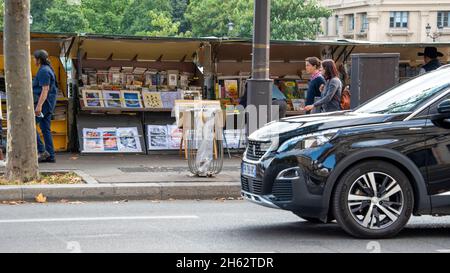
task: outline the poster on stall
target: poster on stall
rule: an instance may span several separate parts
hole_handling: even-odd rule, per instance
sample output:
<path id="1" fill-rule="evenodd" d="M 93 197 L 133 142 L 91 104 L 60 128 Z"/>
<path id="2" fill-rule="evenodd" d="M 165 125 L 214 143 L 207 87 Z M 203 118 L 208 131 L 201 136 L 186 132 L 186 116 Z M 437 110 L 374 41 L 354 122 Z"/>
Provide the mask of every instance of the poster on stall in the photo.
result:
<path id="1" fill-rule="evenodd" d="M 165 125 L 148 125 L 147 127 L 148 145 L 148 149 L 151 150 L 164 150 L 168 149 L 168 133 L 167 126 Z"/>
<path id="2" fill-rule="evenodd" d="M 102 133 L 103 142 L 103 146 L 104 152 L 117 152 L 119 151 L 117 139 L 117 129 L 115 128 L 99 128 L 99 129 Z"/>
<path id="3" fill-rule="evenodd" d="M 102 134 L 101 130 L 97 129 L 85 128 L 83 130 L 83 152 L 89 152 L 93 153 L 98 152 L 103 152 L 104 150 L 103 145 Z"/>
<path id="4" fill-rule="evenodd" d="M 113 107 L 120 108 L 121 106 L 121 95 L 120 91 L 104 90 L 103 93 L 104 100 L 106 108 L 107 107 Z"/>
<path id="5" fill-rule="evenodd" d="M 136 153 L 142 152 L 142 149 L 139 136 L 138 131 L 136 127 L 120 127 L 122 128 L 117 128 L 118 144 L 119 153 L 120 152 L 138 152 Z"/>
<path id="6" fill-rule="evenodd" d="M 238 99 L 239 95 L 238 89 L 238 85 L 237 80 L 225 80 L 224 83 L 225 87 L 226 97 L 234 99 Z"/>
<path id="7" fill-rule="evenodd" d="M 182 129 L 175 125 L 167 125 L 168 133 L 168 149 L 178 149 L 180 148 L 183 131 Z"/>

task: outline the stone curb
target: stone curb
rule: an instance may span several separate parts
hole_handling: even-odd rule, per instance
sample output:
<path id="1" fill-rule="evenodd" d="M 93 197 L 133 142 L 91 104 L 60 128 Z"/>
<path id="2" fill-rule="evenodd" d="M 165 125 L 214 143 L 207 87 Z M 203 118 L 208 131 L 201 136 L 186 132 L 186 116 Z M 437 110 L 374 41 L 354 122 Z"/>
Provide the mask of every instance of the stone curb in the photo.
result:
<path id="1" fill-rule="evenodd" d="M 231 197 L 236 198 L 240 197 L 240 182 L 183 182 L 181 183 L 140 183 L 98 184 L 60 185 L 36 185 L 14 186 L 4 186 L 0 187 L 0 202 L 5 201 L 35 201 L 35 196 L 41 193 L 45 196 L 49 202 L 64 200 L 75 201 L 105 201 L 130 200 L 157 200 L 180 199 L 188 200 L 197 199 L 205 199 L 224 198 Z"/>

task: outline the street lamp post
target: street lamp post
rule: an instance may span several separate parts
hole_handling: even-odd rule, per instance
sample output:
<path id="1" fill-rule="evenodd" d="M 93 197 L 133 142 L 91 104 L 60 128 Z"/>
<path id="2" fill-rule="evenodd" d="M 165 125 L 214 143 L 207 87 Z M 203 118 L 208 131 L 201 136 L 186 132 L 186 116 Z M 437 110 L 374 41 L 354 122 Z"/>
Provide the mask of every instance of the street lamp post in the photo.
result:
<path id="1" fill-rule="evenodd" d="M 228 37 L 231 37 L 232 32 L 234 29 L 234 23 L 230 21 L 227 25 L 228 27 Z"/>
<path id="2" fill-rule="evenodd" d="M 269 121 L 273 118 L 271 116 L 272 88 L 273 82 L 269 77 L 269 71 L 270 35 L 270 0 L 259 0 L 254 2 L 254 21 L 252 67 L 252 78 L 247 81 L 248 85 L 247 99 L 248 105 L 256 107 L 258 119 L 252 119 L 252 122 L 259 120 L 258 128 L 262 126 L 265 120 Z M 266 106 L 267 111 L 261 111 L 262 107 L 260 106 Z"/>
<path id="3" fill-rule="evenodd" d="M 433 42 L 435 42 L 437 38 L 439 38 L 442 34 L 442 30 L 443 28 L 439 23 L 438 27 L 438 31 L 436 32 L 431 33 L 431 27 L 429 23 L 428 23 L 426 27 L 426 31 L 427 37 L 429 37 L 433 39 Z"/>

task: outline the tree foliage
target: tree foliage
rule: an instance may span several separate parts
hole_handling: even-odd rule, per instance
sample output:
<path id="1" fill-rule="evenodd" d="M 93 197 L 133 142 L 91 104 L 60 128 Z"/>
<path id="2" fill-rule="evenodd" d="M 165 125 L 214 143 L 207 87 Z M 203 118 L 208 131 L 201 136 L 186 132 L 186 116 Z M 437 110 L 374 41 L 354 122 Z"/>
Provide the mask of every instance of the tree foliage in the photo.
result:
<path id="1" fill-rule="evenodd" d="M 163 36 L 182 36 L 205 37 L 209 36 L 222 37 L 239 37 L 248 38 L 252 37 L 253 19 L 253 8 L 254 0 L 107 0 L 31 0 L 31 13 L 33 17 L 33 23 L 31 27 L 33 31 L 67 32 L 88 33 Z M 316 0 L 271 0 L 271 38 L 287 40 L 300 39 L 313 39 L 320 30 L 319 18 L 330 17 L 330 11 L 320 6 Z M 3 25 L 3 16 L 0 16 L 0 24 Z M 3 6 L 3 0 L 0 0 L 0 10 Z"/>

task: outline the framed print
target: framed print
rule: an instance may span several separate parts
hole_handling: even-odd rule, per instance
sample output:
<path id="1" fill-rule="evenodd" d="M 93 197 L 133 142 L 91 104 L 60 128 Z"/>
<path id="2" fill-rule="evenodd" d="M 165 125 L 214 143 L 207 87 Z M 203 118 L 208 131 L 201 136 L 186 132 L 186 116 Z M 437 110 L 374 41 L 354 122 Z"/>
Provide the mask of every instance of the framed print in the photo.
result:
<path id="1" fill-rule="evenodd" d="M 105 105 L 105 107 L 112 107 L 119 108 L 122 106 L 121 101 L 121 92 L 119 91 L 104 90 L 103 93 L 103 97 Z"/>
<path id="2" fill-rule="evenodd" d="M 104 150 L 103 145 L 102 134 L 101 130 L 88 128 L 83 128 L 83 152 L 93 153 L 94 152 L 103 152 Z"/>
<path id="3" fill-rule="evenodd" d="M 147 127 L 148 145 L 148 149 L 151 150 L 164 150 L 168 149 L 169 145 L 168 140 L 168 130 L 166 125 L 148 125 Z"/>
<path id="4" fill-rule="evenodd" d="M 129 108 L 142 108 L 141 93 L 138 91 L 121 90 L 122 100 L 122 107 Z"/>
<path id="5" fill-rule="evenodd" d="M 119 150 L 118 145 L 116 128 L 97 128 L 102 132 L 103 146 L 104 152 L 118 152 Z"/>
<path id="6" fill-rule="evenodd" d="M 167 125 L 168 135 L 168 149 L 179 149 L 180 147 L 183 133 L 183 129 L 179 128 L 175 125 Z"/>
<path id="7" fill-rule="evenodd" d="M 145 108 L 163 108 L 163 103 L 161 98 L 161 94 L 158 92 L 143 92 L 142 94 Z"/>
<path id="8" fill-rule="evenodd" d="M 169 70 L 168 72 L 167 70 L 168 79 L 168 83 L 167 85 L 172 87 L 176 87 L 178 84 L 178 71 L 176 70 Z"/>
<path id="9" fill-rule="evenodd" d="M 201 91 L 187 90 L 183 90 L 185 91 L 181 91 L 181 99 L 184 100 L 201 100 L 202 98 L 202 96 Z"/>
<path id="10" fill-rule="evenodd" d="M 102 95 L 102 91 L 98 90 L 89 90 L 83 89 L 82 91 L 82 95 L 85 108 L 86 107 L 104 107 L 103 97 Z"/>
<path id="11" fill-rule="evenodd" d="M 177 100 L 181 98 L 180 92 L 176 91 L 177 92 L 162 92 L 160 93 L 163 106 L 163 108 L 169 109 L 173 109 L 173 108 L 175 104 L 175 100 Z"/>
<path id="12" fill-rule="evenodd" d="M 120 127 L 122 128 L 117 128 L 118 146 L 119 152 L 134 152 L 138 153 L 142 152 L 142 148 L 139 135 L 138 132 L 137 127 Z"/>

